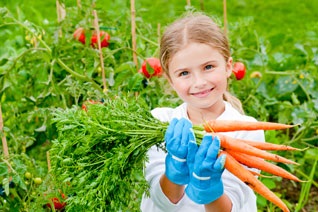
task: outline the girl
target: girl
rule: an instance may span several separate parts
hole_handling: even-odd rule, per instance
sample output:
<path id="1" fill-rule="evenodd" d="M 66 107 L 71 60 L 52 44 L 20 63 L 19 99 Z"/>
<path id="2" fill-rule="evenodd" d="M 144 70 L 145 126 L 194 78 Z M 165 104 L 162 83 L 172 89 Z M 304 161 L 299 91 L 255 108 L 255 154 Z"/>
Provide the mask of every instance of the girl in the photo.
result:
<path id="1" fill-rule="evenodd" d="M 176 211 L 220 211 L 225 212 L 229 211 L 256 212 L 256 196 L 250 188 L 229 172 L 223 168 L 225 158 L 217 157 L 220 146 L 219 139 L 208 134 L 204 136 L 201 145 L 197 146 L 192 130 L 192 124 L 202 124 L 205 120 L 224 119 L 256 121 L 254 118 L 244 115 L 239 101 L 227 92 L 227 81 L 232 72 L 232 60 L 227 39 L 220 28 L 207 15 L 195 13 L 187 15 L 171 24 L 166 30 L 161 39 L 160 60 L 166 77 L 173 88 L 184 103 L 175 108 L 156 108 L 152 111 L 152 115 L 163 122 L 170 122 L 165 138 L 167 153 L 155 147 L 151 148 L 148 152 L 149 159 L 146 165 L 145 176 L 150 185 L 150 194 L 143 196 L 141 207 L 142 212 Z M 238 131 L 224 134 L 237 138 L 264 142 L 264 131 Z"/>

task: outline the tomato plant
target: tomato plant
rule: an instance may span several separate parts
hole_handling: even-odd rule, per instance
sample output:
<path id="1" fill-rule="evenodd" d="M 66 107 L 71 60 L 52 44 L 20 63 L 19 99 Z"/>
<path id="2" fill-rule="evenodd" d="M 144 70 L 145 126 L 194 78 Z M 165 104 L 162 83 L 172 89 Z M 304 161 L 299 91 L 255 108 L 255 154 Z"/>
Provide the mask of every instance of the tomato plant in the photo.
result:
<path id="1" fill-rule="evenodd" d="M 154 76 L 161 76 L 162 74 L 162 70 L 160 62 L 160 60 L 156 58 L 148 58 L 143 61 L 141 68 L 138 72 L 143 74 L 146 78 L 150 78 Z"/>
<path id="2" fill-rule="evenodd" d="M 59 210 L 63 209 L 66 205 L 66 202 L 62 202 L 58 199 L 60 198 L 54 197 L 49 200 L 52 201 L 54 208 Z M 50 208 L 51 208 L 51 203 L 47 203 L 46 205 Z"/>
<path id="3" fill-rule="evenodd" d="M 42 183 L 42 179 L 39 177 L 37 177 L 33 179 L 34 183 L 37 185 L 43 184 Z"/>
<path id="4" fill-rule="evenodd" d="M 84 30 L 81 26 L 80 28 L 77 28 L 73 34 L 74 39 L 78 40 L 79 41 L 83 44 L 87 43 L 86 42 L 86 38 L 85 35 Z"/>
<path id="5" fill-rule="evenodd" d="M 50 198 L 49 200 L 50 202 L 45 205 L 50 208 L 52 207 L 52 202 L 54 207 L 54 208 L 58 210 L 60 210 L 64 208 L 65 208 L 66 204 L 65 199 L 66 201 L 66 197 L 67 198 L 65 194 L 60 191 L 59 191 L 61 198 L 55 197 Z"/>
<path id="6" fill-rule="evenodd" d="M 84 28 L 80 27 L 78 28 L 77 28 L 73 34 L 74 39 L 75 39 L 84 44 L 86 43 L 86 37 Z M 110 35 L 106 32 L 101 30 L 100 33 L 100 37 L 101 47 L 108 47 L 109 45 Z M 96 31 L 94 31 L 91 36 L 91 38 L 90 45 L 95 48 L 97 48 L 98 42 L 97 38 L 98 39 Z"/>
<path id="7" fill-rule="evenodd" d="M 108 47 L 109 45 L 110 35 L 108 33 L 104 31 L 100 31 L 100 40 L 102 49 L 104 47 Z M 91 38 L 91 45 L 96 48 L 97 48 L 98 42 L 97 34 L 98 33 L 94 32 Z"/>
<path id="8" fill-rule="evenodd" d="M 244 63 L 240 62 L 235 62 L 233 66 L 233 72 L 237 80 L 239 80 L 243 79 L 246 73 L 246 69 Z"/>
<path id="9" fill-rule="evenodd" d="M 25 172 L 25 178 L 27 179 L 31 179 L 32 178 L 32 174 L 29 172 Z"/>

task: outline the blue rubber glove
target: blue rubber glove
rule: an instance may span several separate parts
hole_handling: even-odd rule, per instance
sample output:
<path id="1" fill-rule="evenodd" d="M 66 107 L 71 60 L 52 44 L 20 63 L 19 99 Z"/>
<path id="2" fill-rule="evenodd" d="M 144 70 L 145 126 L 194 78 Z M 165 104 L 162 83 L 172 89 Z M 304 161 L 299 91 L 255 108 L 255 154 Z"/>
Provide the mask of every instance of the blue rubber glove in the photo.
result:
<path id="1" fill-rule="evenodd" d="M 224 190 L 222 181 L 221 176 L 224 170 L 225 155 L 218 157 L 218 155 L 220 148 L 220 141 L 218 137 L 214 137 L 210 134 L 206 134 L 203 138 L 202 142 L 195 155 L 193 167 L 190 166 L 190 181 L 185 191 L 189 198 L 198 204 L 207 204 L 216 200 L 223 194 Z"/>
<path id="2" fill-rule="evenodd" d="M 187 157 L 189 157 L 188 152 L 188 145 L 189 141 L 195 144 L 195 137 L 192 128 L 192 124 L 188 119 L 182 118 L 179 120 L 175 118 L 170 123 L 165 134 L 166 148 L 168 153 L 165 160 L 166 168 L 165 174 L 170 181 L 174 183 L 179 185 L 183 185 L 188 184 L 190 179 L 189 174 L 189 169 L 187 163 Z"/>

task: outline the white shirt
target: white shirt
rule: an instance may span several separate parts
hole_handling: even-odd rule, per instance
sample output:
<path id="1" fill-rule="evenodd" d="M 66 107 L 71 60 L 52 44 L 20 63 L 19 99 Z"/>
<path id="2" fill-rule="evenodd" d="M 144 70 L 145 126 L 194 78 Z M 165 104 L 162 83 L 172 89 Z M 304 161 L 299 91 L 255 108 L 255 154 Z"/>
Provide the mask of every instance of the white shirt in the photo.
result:
<path id="1" fill-rule="evenodd" d="M 143 195 L 141 206 L 141 212 L 201 212 L 205 211 L 204 206 L 197 204 L 188 198 L 186 193 L 177 204 L 172 203 L 164 194 L 161 189 L 159 182 L 160 177 L 165 173 L 165 161 L 166 153 L 161 149 L 154 146 L 147 152 L 148 159 L 145 170 L 145 177 L 150 185 L 150 196 Z M 225 193 L 232 201 L 232 212 L 257 212 L 256 197 L 252 189 L 251 189 L 245 184 L 225 169 L 222 175 L 222 179 Z M 187 104 L 184 103 L 175 108 L 156 108 L 150 112 L 154 117 L 164 122 L 169 122 L 174 118 L 188 118 L 187 113 Z M 216 120 L 235 120 L 256 121 L 255 118 L 241 114 L 236 110 L 227 102 L 225 102 L 225 111 Z M 242 131 L 228 132 L 223 134 L 236 138 L 264 142 L 264 131 L 259 130 L 257 131 Z"/>

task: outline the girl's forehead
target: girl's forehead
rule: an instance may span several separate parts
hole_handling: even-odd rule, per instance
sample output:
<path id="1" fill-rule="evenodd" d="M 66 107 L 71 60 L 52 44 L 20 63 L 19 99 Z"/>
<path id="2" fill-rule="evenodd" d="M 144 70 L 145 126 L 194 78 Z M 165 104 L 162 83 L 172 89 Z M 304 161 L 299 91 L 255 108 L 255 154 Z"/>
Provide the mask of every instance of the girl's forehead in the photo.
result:
<path id="1" fill-rule="evenodd" d="M 172 56 L 171 54 L 171 59 L 181 54 L 182 55 L 193 55 L 209 53 L 212 54 L 218 54 L 222 53 L 218 49 L 211 45 L 206 43 L 193 42 L 189 42 L 179 48 Z"/>
<path id="2" fill-rule="evenodd" d="M 201 65 L 207 62 L 212 61 L 221 61 L 225 60 L 225 59 L 218 49 L 214 48 L 209 45 L 201 43 L 190 43 L 178 51 L 173 55 L 172 55 L 171 59 L 169 63 L 169 68 L 176 69 L 183 67 L 191 67 L 192 65 L 196 66 L 197 65 Z"/>

